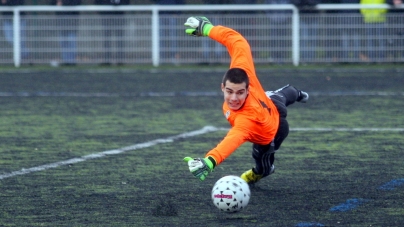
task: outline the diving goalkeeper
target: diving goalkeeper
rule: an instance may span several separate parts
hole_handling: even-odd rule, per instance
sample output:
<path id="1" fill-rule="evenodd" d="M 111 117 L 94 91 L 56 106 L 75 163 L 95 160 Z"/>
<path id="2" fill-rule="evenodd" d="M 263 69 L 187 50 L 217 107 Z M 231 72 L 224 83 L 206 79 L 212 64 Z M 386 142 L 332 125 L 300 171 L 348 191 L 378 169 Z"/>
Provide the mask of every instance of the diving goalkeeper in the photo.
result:
<path id="1" fill-rule="evenodd" d="M 287 85 L 275 91 L 264 91 L 256 75 L 251 52 L 249 44 L 243 36 L 233 29 L 223 26 L 213 26 L 209 20 L 205 17 L 189 17 L 185 23 L 186 29 L 186 34 L 194 36 L 207 36 L 225 46 L 229 53 L 231 58 L 230 67 L 224 75 L 220 86 L 224 96 L 223 113 L 232 127 L 222 141 L 214 148 L 206 153 L 203 158 L 197 158 L 185 157 L 184 161 L 188 163 L 189 170 L 195 177 L 204 180 L 210 172 L 232 154 L 239 146 L 248 141 L 252 143 L 252 156 L 255 161 L 255 166 L 242 174 L 240 177 L 250 184 L 256 183 L 261 179 L 274 173 L 275 169 L 274 163 L 275 157 L 275 153 L 280 147 L 282 143 L 289 133 L 289 126 L 286 119 L 287 115 L 287 106 L 293 104 L 295 101 L 304 103 L 308 100 L 309 95 L 293 86 Z"/>

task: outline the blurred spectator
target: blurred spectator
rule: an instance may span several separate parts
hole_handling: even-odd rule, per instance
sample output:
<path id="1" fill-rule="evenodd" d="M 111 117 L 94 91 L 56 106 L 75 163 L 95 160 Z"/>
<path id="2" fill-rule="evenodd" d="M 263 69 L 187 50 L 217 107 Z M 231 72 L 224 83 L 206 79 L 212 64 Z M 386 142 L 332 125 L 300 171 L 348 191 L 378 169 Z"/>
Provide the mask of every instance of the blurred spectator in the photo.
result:
<path id="1" fill-rule="evenodd" d="M 322 19 L 324 23 L 320 26 L 328 29 L 323 30 L 328 38 L 323 43 L 324 49 L 330 49 L 326 53 L 326 57 L 333 62 L 346 63 L 354 61 L 358 61 L 360 49 L 360 27 L 362 27 L 361 16 L 358 9 L 336 9 L 332 10 L 326 10 L 325 12 L 327 16 Z M 359 0 L 322 0 L 322 4 L 359 4 Z"/>
<path id="2" fill-rule="evenodd" d="M 360 11 L 363 17 L 363 21 L 365 25 L 366 32 L 367 48 L 368 52 L 367 56 L 371 62 L 374 61 L 379 61 L 385 59 L 385 51 L 386 41 L 384 38 L 384 34 L 386 34 L 384 28 L 386 24 L 386 19 L 387 9 L 369 9 L 362 8 Z M 386 3 L 385 0 L 360 0 L 360 4 L 366 5 L 369 4 L 382 4 Z"/>
<path id="3" fill-rule="evenodd" d="M 77 56 L 77 32 L 79 21 L 79 11 L 57 11 L 56 14 L 58 16 L 56 24 L 60 29 L 60 41 L 61 53 L 62 65 L 75 65 Z M 73 6 L 81 4 L 81 0 L 52 0 L 50 5 L 65 6 Z"/>
<path id="4" fill-rule="evenodd" d="M 292 10 L 272 10 L 266 12 L 267 18 L 268 16 L 270 22 L 269 27 L 270 34 L 269 39 L 271 51 L 270 62 L 277 63 L 282 63 L 286 61 L 290 57 L 291 45 L 291 32 L 292 24 L 291 26 Z M 271 5 L 280 4 L 292 4 L 292 0 L 265 0 L 264 4 L 273 4 Z"/>
<path id="5" fill-rule="evenodd" d="M 340 16 L 340 22 L 341 30 L 340 28 L 341 34 L 341 42 L 342 46 L 341 61 L 345 62 L 349 62 L 349 59 L 360 59 L 358 58 L 363 55 L 359 52 L 360 47 L 360 34 L 359 29 L 362 25 L 361 16 L 359 10 L 355 9 L 356 10 L 339 10 Z M 342 4 L 359 4 L 359 0 L 340 0 Z M 351 26 L 346 27 L 349 23 Z"/>
<path id="6" fill-rule="evenodd" d="M 124 30 L 125 20 L 124 16 L 123 16 L 125 12 L 121 11 L 102 11 L 98 13 L 101 15 L 101 22 L 104 28 L 104 48 L 103 65 L 110 65 L 111 63 L 115 63 L 119 65 L 123 64 L 125 55 L 124 44 L 125 39 L 124 34 L 125 34 Z M 113 6 L 126 5 L 130 5 L 130 0 L 95 0 L 95 5 L 108 5 Z M 114 42 L 111 41 L 114 40 Z"/>
<path id="7" fill-rule="evenodd" d="M 245 36 L 246 34 L 248 37 L 248 33 L 250 33 L 252 32 L 247 30 L 250 30 L 245 28 L 248 27 L 253 23 L 254 23 L 253 19 L 249 19 L 249 17 L 246 18 L 240 17 L 236 18 L 235 17 L 236 26 L 237 30 Z M 257 0 L 229 0 L 229 4 L 241 5 L 244 4 L 249 5 L 253 5 L 257 3 Z M 248 10 L 242 11 L 236 10 L 238 11 L 232 11 L 233 14 L 253 14 L 257 12 Z M 251 41 L 250 39 L 250 43 L 251 45 Z M 247 39 L 249 38 L 247 37 L 246 37 Z"/>
<path id="8" fill-rule="evenodd" d="M 294 5 L 299 8 L 300 16 L 300 44 L 301 62 L 308 62 L 312 61 L 316 58 L 316 54 L 318 46 L 318 38 L 319 16 L 316 14 L 319 14 L 319 11 L 315 9 L 315 6 L 320 3 L 320 0 L 292 0 Z"/>
<path id="9" fill-rule="evenodd" d="M 256 34 L 257 30 L 256 29 L 252 29 L 251 26 L 252 25 L 256 24 L 256 20 L 252 14 L 254 14 L 258 12 L 256 11 L 246 10 L 244 11 L 232 11 L 234 15 L 235 14 L 239 14 L 241 15 L 246 14 L 250 14 L 246 17 L 242 16 L 236 16 L 233 20 L 235 24 L 234 28 L 246 38 L 249 42 L 250 43 L 253 54 L 256 53 L 255 49 L 259 48 L 258 42 L 257 41 Z M 230 0 L 229 4 L 233 4 L 242 5 L 242 4 L 249 5 L 253 5 L 257 3 L 257 0 Z"/>
<path id="10" fill-rule="evenodd" d="M 327 16 L 322 17 L 320 21 L 319 28 L 328 28 L 322 30 L 322 34 L 328 38 L 325 40 L 320 37 L 320 42 L 321 46 L 319 55 L 325 60 L 329 62 L 338 62 L 341 54 L 341 48 L 342 44 L 341 39 L 341 19 L 339 10 L 333 9 L 330 9 L 320 12 Z M 341 0 L 321 0 L 321 4 L 339 4 Z"/>
<path id="11" fill-rule="evenodd" d="M 222 57 L 226 50 L 223 45 L 217 42 L 214 42 L 210 39 L 201 39 L 202 43 L 203 59 L 204 59 L 202 63 L 200 64 L 207 64 L 218 63 Z M 221 11 L 206 11 L 203 15 L 207 17 L 214 24 L 218 25 L 222 24 L 223 13 L 224 14 L 228 13 L 227 12 Z M 208 5 L 219 4 L 223 5 L 224 4 L 229 4 L 230 0 L 204 0 L 203 2 Z M 213 47 L 213 52 L 211 51 L 212 49 Z M 211 60 L 213 57 L 213 61 Z"/>
<path id="12" fill-rule="evenodd" d="M 159 15 L 160 21 L 159 26 L 160 24 L 160 54 L 161 52 L 160 58 L 162 58 L 163 62 L 168 60 L 177 65 L 179 63 L 180 53 L 178 53 L 178 46 L 177 39 L 178 41 L 177 31 L 176 27 L 178 26 L 177 19 L 179 17 L 180 11 L 160 11 Z M 163 5 L 184 5 L 186 0 L 153 0 L 156 4 Z"/>
<path id="13" fill-rule="evenodd" d="M 245 4 L 246 5 L 253 5 L 257 3 L 257 0 L 228 0 L 229 4 L 241 5 Z M 256 13 L 256 11 L 244 10 L 246 11 L 232 11 L 233 13 L 250 14 Z"/>
<path id="14" fill-rule="evenodd" d="M 231 4 L 256 4 L 257 2 L 257 0 L 230 0 Z"/>
<path id="15" fill-rule="evenodd" d="M 233 4 L 247 4 L 252 5 L 257 3 L 257 0 L 230 0 L 230 2 L 228 3 Z M 255 11 L 241 11 L 244 13 L 255 13 Z"/>
<path id="16" fill-rule="evenodd" d="M 13 45 L 14 38 L 13 25 L 13 12 L 3 12 L 2 14 L 4 15 L 3 22 L 3 30 L 5 39 L 12 47 Z M 20 16 L 21 14 L 20 21 L 20 42 L 21 56 L 22 60 L 27 59 L 28 59 L 30 54 L 29 50 L 26 45 L 26 25 L 27 23 L 25 18 L 23 16 L 27 14 L 21 11 Z M 1 5 L 0 6 L 13 6 L 24 5 L 24 0 L 0 0 L 1 1 Z"/>
<path id="17" fill-rule="evenodd" d="M 395 58 L 402 62 L 404 61 L 404 9 L 400 8 L 396 8 L 396 7 L 401 6 L 403 6 L 403 0 L 389 0 L 386 2 L 394 7 L 390 10 L 389 25 L 394 26 L 393 28 L 389 34 L 392 38 L 390 42 L 393 45 L 394 49 L 393 54 Z"/>

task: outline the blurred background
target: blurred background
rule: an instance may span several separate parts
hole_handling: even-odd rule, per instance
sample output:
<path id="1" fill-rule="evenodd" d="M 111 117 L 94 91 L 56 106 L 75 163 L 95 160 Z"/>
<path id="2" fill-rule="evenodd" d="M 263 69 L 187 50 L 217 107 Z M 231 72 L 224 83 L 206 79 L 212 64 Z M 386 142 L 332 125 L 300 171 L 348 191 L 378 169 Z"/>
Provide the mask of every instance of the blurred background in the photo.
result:
<path id="1" fill-rule="evenodd" d="M 188 16 L 205 15 L 216 25 L 221 24 L 235 29 L 244 35 L 250 43 L 256 64 L 290 64 L 294 65 L 319 64 L 357 64 L 404 63 L 404 22 L 403 5 L 401 0 L 227 0 L 220 1 L 206 0 L 195 1 L 175 0 L 155 0 L 147 1 L 111 0 L 1 0 L 0 19 L 2 30 L 0 37 L 0 65 L 30 65 L 72 66 L 79 65 L 149 65 L 158 66 L 166 64 L 176 66 L 189 64 L 210 65 L 227 64 L 229 60 L 225 48 L 206 37 L 197 39 L 185 35 L 183 24 Z"/>

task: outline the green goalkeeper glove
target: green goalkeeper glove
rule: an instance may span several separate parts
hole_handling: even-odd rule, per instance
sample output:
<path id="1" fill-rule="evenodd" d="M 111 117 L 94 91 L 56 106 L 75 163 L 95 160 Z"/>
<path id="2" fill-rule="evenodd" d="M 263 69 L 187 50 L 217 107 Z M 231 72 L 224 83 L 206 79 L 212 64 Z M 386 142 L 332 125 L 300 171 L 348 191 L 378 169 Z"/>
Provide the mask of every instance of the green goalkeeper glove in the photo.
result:
<path id="1" fill-rule="evenodd" d="M 201 181 L 205 180 L 205 179 L 209 173 L 213 171 L 214 165 L 211 160 L 210 160 L 207 158 L 196 158 L 186 157 L 185 156 L 184 161 L 188 163 L 188 166 L 190 171 L 195 177 L 200 179 Z"/>
<path id="2" fill-rule="evenodd" d="M 188 27 L 190 27 L 185 30 L 186 34 L 194 36 L 209 36 L 209 34 L 212 28 L 214 27 L 210 21 L 205 17 L 189 17 L 185 23 L 183 24 Z"/>

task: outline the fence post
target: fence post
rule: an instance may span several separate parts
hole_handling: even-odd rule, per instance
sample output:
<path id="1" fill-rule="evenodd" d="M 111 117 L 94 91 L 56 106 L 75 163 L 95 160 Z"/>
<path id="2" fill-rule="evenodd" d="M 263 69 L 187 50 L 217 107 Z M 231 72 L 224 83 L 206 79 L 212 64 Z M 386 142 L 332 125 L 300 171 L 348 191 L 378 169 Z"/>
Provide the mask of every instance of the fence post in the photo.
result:
<path id="1" fill-rule="evenodd" d="M 158 7 L 154 6 L 153 5 L 152 12 L 152 21 L 151 26 L 152 32 L 151 30 L 152 38 L 152 60 L 153 66 L 157 67 L 159 66 L 160 56 L 160 46 L 159 42 L 160 38 L 159 33 L 160 32 L 159 25 L 159 12 Z"/>
<path id="2" fill-rule="evenodd" d="M 17 8 L 16 7 L 13 11 L 13 55 L 14 63 L 15 67 L 19 67 L 21 63 L 21 48 L 20 25 L 20 10 Z"/>
<path id="3" fill-rule="evenodd" d="M 292 59 L 294 67 L 299 65 L 300 57 L 300 48 L 299 50 L 300 44 L 300 31 L 299 22 L 300 24 L 299 15 L 299 11 L 295 6 L 293 10 L 292 21 Z"/>

